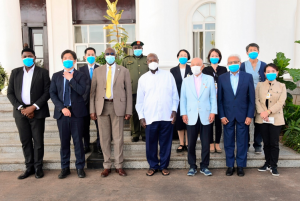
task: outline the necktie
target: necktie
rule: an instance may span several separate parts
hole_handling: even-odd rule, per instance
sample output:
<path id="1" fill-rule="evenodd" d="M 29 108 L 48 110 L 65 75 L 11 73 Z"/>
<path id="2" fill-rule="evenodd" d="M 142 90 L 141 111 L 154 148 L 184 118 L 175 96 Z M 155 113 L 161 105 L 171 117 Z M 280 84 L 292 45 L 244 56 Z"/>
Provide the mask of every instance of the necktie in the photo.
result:
<path id="1" fill-rule="evenodd" d="M 66 79 L 65 84 L 65 88 L 64 92 L 65 90 L 64 95 L 64 104 L 65 106 L 69 106 L 70 104 L 70 96 L 69 87 L 70 89 L 69 84 L 69 80 Z"/>
<path id="2" fill-rule="evenodd" d="M 93 71 L 94 69 L 91 67 L 90 70 L 90 78 L 92 81 Z"/>
<path id="3" fill-rule="evenodd" d="M 112 72 L 111 68 L 113 67 L 109 66 L 109 69 L 107 77 L 106 90 L 106 97 L 109 98 L 111 97 L 111 86 Z"/>

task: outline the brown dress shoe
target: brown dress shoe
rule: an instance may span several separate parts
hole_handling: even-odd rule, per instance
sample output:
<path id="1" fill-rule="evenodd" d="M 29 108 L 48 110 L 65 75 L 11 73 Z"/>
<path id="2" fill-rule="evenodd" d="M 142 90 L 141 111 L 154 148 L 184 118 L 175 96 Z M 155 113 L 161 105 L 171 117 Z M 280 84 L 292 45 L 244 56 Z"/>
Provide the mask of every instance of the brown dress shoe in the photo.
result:
<path id="1" fill-rule="evenodd" d="M 127 176 L 126 171 L 125 173 L 124 169 L 121 168 L 119 169 L 114 170 L 121 176 Z"/>
<path id="2" fill-rule="evenodd" d="M 101 174 L 101 177 L 106 177 L 110 174 L 108 173 L 111 173 L 111 169 L 104 169 Z"/>

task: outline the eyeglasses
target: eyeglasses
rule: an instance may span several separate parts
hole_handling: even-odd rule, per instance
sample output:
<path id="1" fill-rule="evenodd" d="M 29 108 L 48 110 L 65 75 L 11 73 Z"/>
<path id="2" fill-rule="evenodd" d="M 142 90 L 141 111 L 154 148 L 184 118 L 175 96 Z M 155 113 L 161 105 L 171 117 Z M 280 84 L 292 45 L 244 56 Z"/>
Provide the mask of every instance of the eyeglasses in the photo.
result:
<path id="1" fill-rule="evenodd" d="M 227 63 L 229 64 L 227 65 L 238 64 L 240 63 L 240 61 L 232 61 Z"/>
<path id="2" fill-rule="evenodd" d="M 115 53 L 111 52 L 113 53 L 105 53 L 106 56 L 113 55 L 115 55 Z"/>

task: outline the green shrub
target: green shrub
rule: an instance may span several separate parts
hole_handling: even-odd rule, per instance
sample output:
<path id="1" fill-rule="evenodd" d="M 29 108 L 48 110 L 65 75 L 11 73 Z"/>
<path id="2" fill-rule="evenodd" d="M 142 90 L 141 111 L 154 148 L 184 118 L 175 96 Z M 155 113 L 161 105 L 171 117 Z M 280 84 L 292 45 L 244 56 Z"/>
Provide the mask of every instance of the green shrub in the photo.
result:
<path id="1" fill-rule="evenodd" d="M 0 91 L 4 88 L 5 84 L 5 82 L 8 78 L 8 76 L 4 69 L 1 65 L 0 63 Z"/>

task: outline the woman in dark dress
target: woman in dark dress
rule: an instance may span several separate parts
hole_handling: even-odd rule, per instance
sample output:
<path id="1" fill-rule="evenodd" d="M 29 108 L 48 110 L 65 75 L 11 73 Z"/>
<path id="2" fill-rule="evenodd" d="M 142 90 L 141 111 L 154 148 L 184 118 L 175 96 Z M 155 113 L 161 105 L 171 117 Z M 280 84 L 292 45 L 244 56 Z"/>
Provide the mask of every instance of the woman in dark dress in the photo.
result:
<path id="1" fill-rule="evenodd" d="M 182 82 L 185 77 L 192 75 L 191 69 L 187 62 L 190 58 L 190 53 L 186 50 L 183 49 L 178 52 L 177 57 L 179 61 L 179 62 L 178 66 L 172 68 L 170 71 L 173 75 L 176 83 L 179 97 L 180 97 L 181 89 Z M 174 126 L 178 133 L 180 144 L 178 148 L 177 147 L 177 152 L 187 151 L 188 142 L 187 138 L 186 125 L 183 121 L 181 116 L 180 115 L 180 103 L 179 103 L 177 111 L 176 121 Z"/>
<path id="2" fill-rule="evenodd" d="M 218 66 L 221 61 L 222 57 L 221 53 L 218 49 L 212 48 L 214 49 L 211 49 L 208 55 L 208 61 L 209 61 L 211 65 L 204 68 L 202 72 L 205 74 L 210 75 L 214 77 L 216 89 L 217 93 L 217 89 L 218 77 L 222 74 L 227 72 L 227 68 L 222 66 Z M 222 151 L 219 145 L 220 143 L 221 136 L 222 132 L 222 126 L 220 118 L 218 115 L 215 115 L 215 135 L 215 141 L 214 143 L 213 136 L 213 129 L 211 129 L 210 138 L 210 151 L 211 153 L 218 152 L 216 153 L 221 153 Z M 213 123 L 210 125 L 213 126 Z"/>

